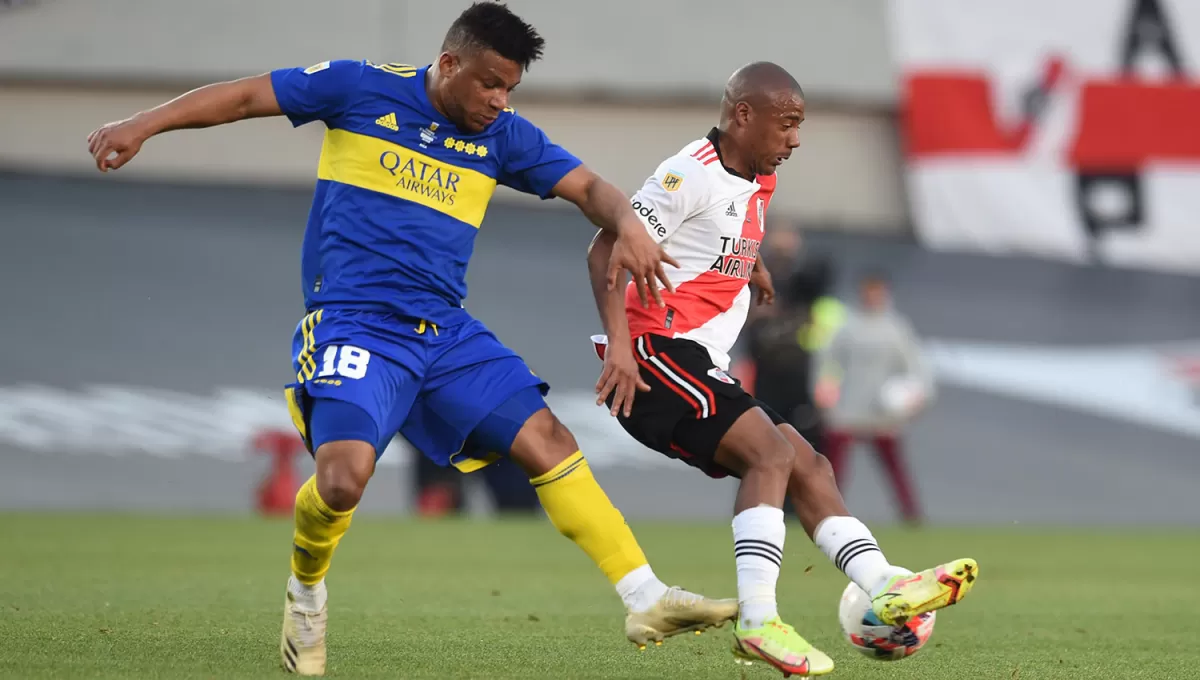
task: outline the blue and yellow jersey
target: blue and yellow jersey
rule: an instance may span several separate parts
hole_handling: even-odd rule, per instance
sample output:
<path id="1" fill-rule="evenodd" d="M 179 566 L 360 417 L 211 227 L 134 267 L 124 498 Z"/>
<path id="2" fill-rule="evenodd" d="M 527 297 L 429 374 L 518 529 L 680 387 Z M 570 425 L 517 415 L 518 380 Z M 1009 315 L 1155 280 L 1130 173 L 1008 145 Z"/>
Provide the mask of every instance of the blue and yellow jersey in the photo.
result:
<path id="1" fill-rule="evenodd" d="M 548 199 L 554 186 L 581 161 L 549 140 L 540 129 L 508 109 L 481 133 L 463 133 L 433 107 L 424 89 L 427 68 L 341 59 L 312 66 L 272 71 L 271 78 L 278 104 L 294 126 L 320 120 L 327 126 L 319 163 L 317 184 L 302 248 L 302 278 L 307 309 L 336 308 L 387 311 L 448 327 L 465 319 L 466 273 L 474 242 L 497 183 Z"/>

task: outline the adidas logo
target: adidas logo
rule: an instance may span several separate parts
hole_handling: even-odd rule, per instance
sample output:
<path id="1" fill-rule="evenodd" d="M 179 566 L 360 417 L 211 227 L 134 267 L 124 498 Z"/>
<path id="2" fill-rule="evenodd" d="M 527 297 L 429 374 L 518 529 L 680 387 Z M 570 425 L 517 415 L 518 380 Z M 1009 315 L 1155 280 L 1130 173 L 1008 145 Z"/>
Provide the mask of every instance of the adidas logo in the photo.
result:
<path id="1" fill-rule="evenodd" d="M 725 213 L 726 216 L 737 217 L 738 215 L 735 205 L 732 201 Z"/>
<path id="2" fill-rule="evenodd" d="M 391 113 L 376 119 L 375 123 L 392 131 L 398 131 L 398 125 L 395 113 Z"/>

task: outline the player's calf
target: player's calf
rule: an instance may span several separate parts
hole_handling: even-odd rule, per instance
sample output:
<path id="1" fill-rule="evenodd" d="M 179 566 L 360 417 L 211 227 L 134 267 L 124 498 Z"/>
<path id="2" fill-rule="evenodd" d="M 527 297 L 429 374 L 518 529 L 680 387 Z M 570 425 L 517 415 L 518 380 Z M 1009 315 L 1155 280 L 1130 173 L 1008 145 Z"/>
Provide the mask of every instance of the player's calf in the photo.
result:
<path id="1" fill-rule="evenodd" d="M 576 543 L 592 558 L 616 587 L 628 609 L 635 611 L 648 609 L 667 592 L 667 587 L 655 577 L 641 549 L 621 514 L 612 504 L 595 479 L 572 434 L 547 408 L 541 408 L 526 420 L 509 447 L 511 459 L 527 473 L 551 522 L 562 534 Z"/>
<path id="2" fill-rule="evenodd" d="M 547 408 L 542 408 L 528 418 L 509 446 L 510 457 L 529 474 L 543 507 L 554 526 L 589 555 L 614 585 L 627 609 L 626 637 L 640 646 L 688 631 L 697 631 L 722 624 L 737 615 L 737 602 L 730 600 L 713 600 L 676 588 L 668 588 L 654 573 L 628 525 L 596 481 L 572 434 Z"/>
<path id="3" fill-rule="evenodd" d="M 292 568 L 295 594 L 303 600 L 308 592 L 320 586 L 329 567 L 335 548 L 350 525 L 351 519 L 374 468 L 375 447 L 362 441 L 341 440 L 320 444 L 316 454 L 316 474 L 303 485 L 297 496 L 295 507 L 295 530 L 293 540 Z"/>
<path id="4" fill-rule="evenodd" d="M 779 429 L 796 450 L 795 464 L 789 479 L 789 491 L 802 524 L 824 554 L 856 584 L 871 596 L 876 614 L 889 625 L 902 623 L 911 617 L 957 603 L 970 591 L 979 570 L 974 560 L 962 559 L 914 574 L 907 569 L 890 564 L 871 532 L 862 522 L 851 516 L 837 487 L 832 468 L 827 459 L 819 454 L 789 425 L 781 425 Z"/>
<path id="5" fill-rule="evenodd" d="M 764 411 L 756 407 L 742 413 L 721 439 L 714 461 L 740 475 L 741 482 L 735 503 L 735 516 L 733 520 L 734 546 L 738 578 L 739 608 L 739 629 L 758 629 L 777 617 L 776 585 L 781 567 L 786 532 L 782 507 L 787 491 L 788 477 L 795 464 L 796 451 L 780 434 Z"/>
<path id="6" fill-rule="evenodd" d="M 791 425 L 783 425 L 778 428 L 795 452 L 794 463 L 788 478 L 788 493 L 792 500 L 801 524 L 810 538 L 815 536 L 817 528 L 828 517 L 850 516 L 837 485 L 833 469 L 829 459 L 817 452 Z"/>
<path id="7" fill-rule="evenodd" d="M 788 490 L 802 524 L 819 549 L 842 571 L 853 581 L 869 593 L 875 594 L 894 576 L 911 572 L 890 564 L 870 531 L 862 522 L 850 515 L 834 479 L 830 464 L 790 425 L 780 425 L 778 429 L 796 451 L 794 465 L 788 479 Z"/>
<path id="8" fill-rule="evenodd" d="M 300 489 L 296 496 L 291 575 L 288 581 L 280 646 L 281 659 L 286 670 L 303 675 L 324 675 L 326 662 L 327 593 L 324 578 L 330 566 L 334 551 L 349 527 L 353 513 L 374 470 L 376 454 L 374 421 L 360 408 L 349 403 L 317 399 L 309 419 L 315 453 L 316 472 Z"/>

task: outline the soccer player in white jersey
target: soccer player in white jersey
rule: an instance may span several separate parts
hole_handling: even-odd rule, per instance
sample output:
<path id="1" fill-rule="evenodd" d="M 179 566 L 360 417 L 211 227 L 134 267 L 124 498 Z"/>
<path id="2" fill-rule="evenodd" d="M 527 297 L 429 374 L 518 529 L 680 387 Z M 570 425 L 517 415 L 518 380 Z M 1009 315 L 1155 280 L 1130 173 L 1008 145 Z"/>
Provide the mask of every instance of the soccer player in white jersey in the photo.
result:
<path id="1" fill-rule="evenodd" d="M 786 71 L 773 63 L 756 62 L 736 71 L 726 85 L 719 126 L 662 163 L 631 201 L 653 238 L 680 264 L 667 270 L 675 291 L 663 294 L 664 306 L 643 307 L 633 286 L 618 285 L 617 272 L 607 270 L 613 241 L 607 232 L 598 233 L 588 253 L 593 289 L 606 334 L 592 337 L 605 366 L 596 390 L 627 432 L 644 445 L 717 477 L 740 477 L 733 527 L 740 610 L 734 630 L 734 655 L 767 662 L 787 675 L 819 675 L 832 671 L 834 663 L 779 618 L 775 590 L 782 562 L 785 534 L 783 503 L 789 493 L 806 532 L 835 565 L 872 596 L 874 613 L 888 625 L 904 625 L 910 618 L 957 603 L 971 589 L 979 569 L 973 559 L 961 559 L 917 573 L 889 563 L 869 529 L 848 512 L 834 481 L 830 464 L 783 418 L 745 392 L 728 373 L 730 351 L 745 321 L 751 301 L 750 282 L 759 289 L 759 303 L 774 301 L 770 276 L 758 257 L 765 216 L 775 188 L 775 171 L 799 145 L 798 129 L 805 116 L 803 91 Z"/>

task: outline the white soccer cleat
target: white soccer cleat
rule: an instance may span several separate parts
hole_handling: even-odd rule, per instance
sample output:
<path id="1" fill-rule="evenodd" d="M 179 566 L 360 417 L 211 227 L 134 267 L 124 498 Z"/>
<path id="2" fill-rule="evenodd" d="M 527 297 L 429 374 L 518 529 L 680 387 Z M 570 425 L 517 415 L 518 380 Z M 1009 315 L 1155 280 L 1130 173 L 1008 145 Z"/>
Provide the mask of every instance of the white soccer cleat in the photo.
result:
<path id="1" fill-rule="evenodd" d="M 319 611 L 314 612 L 301 608 L 297 603 L 295 597 L 289 589 L 286 596 L 284 617 L 280 647 L 283 666 L 288 672 L 306 676 L 324 676 L 326 663 L 326 644 L 327 608 L 323 604 Z"/>

